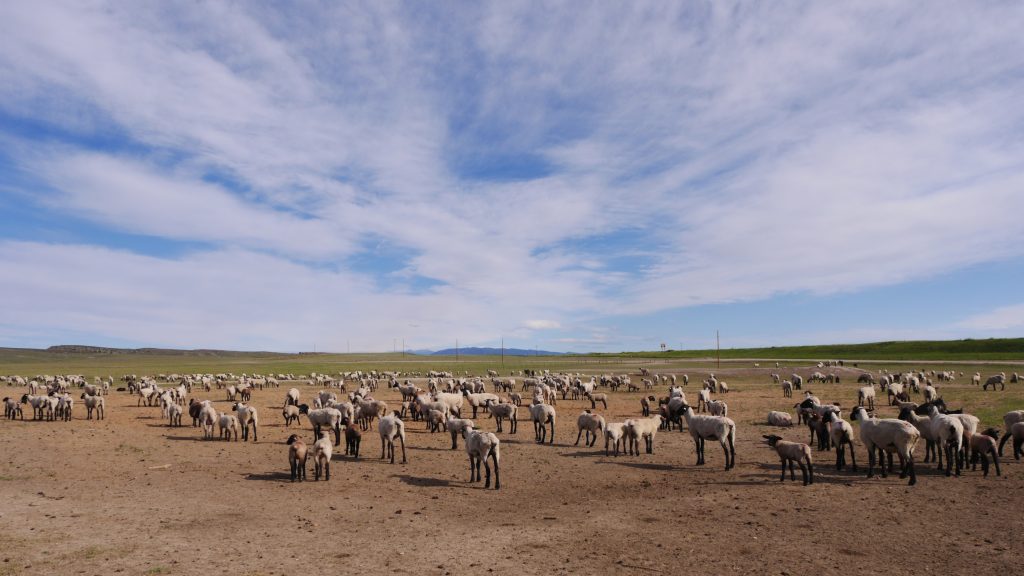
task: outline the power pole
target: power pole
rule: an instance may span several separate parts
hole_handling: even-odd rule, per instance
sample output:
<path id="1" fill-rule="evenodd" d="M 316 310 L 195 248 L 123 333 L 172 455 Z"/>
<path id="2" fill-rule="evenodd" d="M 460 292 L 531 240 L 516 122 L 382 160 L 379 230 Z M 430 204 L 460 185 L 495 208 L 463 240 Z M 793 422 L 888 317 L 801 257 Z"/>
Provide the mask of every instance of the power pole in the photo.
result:
<path id="1" fill-rule="evenodd" d="M 504 349 L 503 338 L 502 336 L 501 343 L 501 365 L 503 366 L 504 353 Z"/>
<path id="2" fill-rule="evenodd" d="M 458 362 L 459 358 L 459 346 L 458 339 L 456 339 L 456 363 Z"/>
<path id="3" fill-rule="evenodd" d="M 403 358 L 405 357 L 406 349 L 405 340 L 403 337 L 403 351 L 402 356 Z"/>
<path id="4" fill-rule="evenodd" d="M 350 341 L 346 339 L 346 343 L 347 353 L 351 353 L 350 345 Z"/>
<path id="5" fill-rule="evenodd" d="M 719 332 L 720 331 L 716 330 L 716 346 L 717 368 L 720 369 L 720 341 Z"/>

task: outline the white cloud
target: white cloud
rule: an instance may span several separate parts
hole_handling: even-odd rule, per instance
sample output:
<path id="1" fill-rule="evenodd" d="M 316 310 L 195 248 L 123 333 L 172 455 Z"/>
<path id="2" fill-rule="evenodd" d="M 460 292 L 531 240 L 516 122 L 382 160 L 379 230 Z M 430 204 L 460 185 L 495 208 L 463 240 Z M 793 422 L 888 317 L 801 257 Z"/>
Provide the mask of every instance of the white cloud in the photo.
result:
<path id="1" fill-rule="evenodd" d="M 538 319 L 536 320 L 527 320 L 524 324 L 525 327 L 532 330 L 547 330 L 558 329 L 562 326 L 558 322 L 551 320 L 544 320 Z"/>
<path id="2" fill-rule="evenodd" d="M 957 323 L 960 328 L 989 333 L 994 332 L 1024 329 L 1024 304 L 1017 304 L 997 308 L 993 310 L 971 316 Z"/>

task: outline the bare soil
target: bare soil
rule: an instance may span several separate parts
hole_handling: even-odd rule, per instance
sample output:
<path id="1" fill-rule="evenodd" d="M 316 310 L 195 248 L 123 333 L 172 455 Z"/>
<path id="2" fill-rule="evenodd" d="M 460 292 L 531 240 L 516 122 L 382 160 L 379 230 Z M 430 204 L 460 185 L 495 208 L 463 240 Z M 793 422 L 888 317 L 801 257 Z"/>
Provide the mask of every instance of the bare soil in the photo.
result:
<path id="1" fill-rule="evenodd" d="M 168 428 L 155 407 L 136 407 L 137 398 L 112 392 L 105 421 L 88 421 L 79 402 L 73 422 L 0 421 L 0 574 L 302 574 L 306 573 L 525 574 L 648 574 L 690 572 L 772 574 L 963 574 L 1017 574 L 1024 558 L 1021 538 L 1024 468 L 1007 447 L 1001 478 L 968 471 L 958 478 L 941 476 L 932 465 L 918 464 L 919 482 L 914 488 L 896 477 L 867 479 L 864 472 L 836 472 L 833 452 L 816 452 L 815 485 L 779 481 L 779 462 L 760 436 L 773 431 L 793 440 L 807 441 L 807 428 L 777 429 L 763 424 L 769 409 L 790 410 L 797 399 L 784 399 L 763 368 L 719 372 L 733 390 L 724 396 L 738 425 L 737 468 L 726 473 L 718 444 L 707 444 L 707 466 L 697 467 L 689 433 L 659 432 L 653 455 L 605 457 L 602 438 L 594 448 L 576 446 L 575 418 L 589 402 L 559 401 L 555 445 L 535 445 L 530 421 L 521 421 L 518 435 L 502 434 L 501 491 L 469 483 L 468 459 L 462 447 L 452 452 L 448 434 L 430 434 L 421 423 L 408 421 L 408 464 L 382 462 L 376 429 L 366 432 L 359 461 L 335 453 L 331 481 L 309 482 L 289 482 L 285 438 L 298 429 L 285 427 L 279 409 L 288 386 L 255 392 L 252 403 L 262 412 L 258 443 L 204 441 L 197 427 Z M 613 393 L 605 417 L 614 422 L 639 415 L 641 393 Z M 844 384 L 811 386 L 823 400 L 855 401 L 855 370 L 843 370 Z M 966 379 L 940 388 L 946 397 L 969 402 L 980 394 Z M 214 399 L 219 410 L 231 409 L 221 390 L 194 395 Z M 1024 408 L 1019 386 L 998 394 Z M 691 371 L 687 393 L 695 403 L 699 373 Z M 375 396 L 397 406 L 398 392 L 381 389 Z M 300 432 L 308 442 L 313 436 L 304 417 Z M 304 402 L 318 389 L 300 385 Z M 481 414 L 476 421 L 490 431 L 495 425 Z M 858 442 L 857 462 L 866 465 L 866 454 Z M 6 388 L 3 395 L 21 396 L 21 389 Z"/>

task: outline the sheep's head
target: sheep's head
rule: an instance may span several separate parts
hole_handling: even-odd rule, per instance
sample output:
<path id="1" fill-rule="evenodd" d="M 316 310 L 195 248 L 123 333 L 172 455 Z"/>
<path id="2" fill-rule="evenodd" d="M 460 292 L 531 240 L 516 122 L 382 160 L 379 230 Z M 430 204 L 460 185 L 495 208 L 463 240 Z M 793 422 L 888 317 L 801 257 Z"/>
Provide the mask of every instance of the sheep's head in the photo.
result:
<path id="1" fill-rule="evenodd" d="M 983 431 L 982 434 L 998 440 L 1000 431 L 998 428 L 990 427 Z"/>
<path id="2" fill-rule="evenodd" d="M 291 445 L 295 443 L 300 440 L 296 434 L 291 434 L 293 435 L 290 435 L 286 442 L 287 445 Z"/>
<path id="3" fill-rule="evenodd" d="M 782 439 L 782 438 L 776 435 L 763 435 L 763 437 L 767 442 L 770 447 L 775 447 L 778 441 Z"/>

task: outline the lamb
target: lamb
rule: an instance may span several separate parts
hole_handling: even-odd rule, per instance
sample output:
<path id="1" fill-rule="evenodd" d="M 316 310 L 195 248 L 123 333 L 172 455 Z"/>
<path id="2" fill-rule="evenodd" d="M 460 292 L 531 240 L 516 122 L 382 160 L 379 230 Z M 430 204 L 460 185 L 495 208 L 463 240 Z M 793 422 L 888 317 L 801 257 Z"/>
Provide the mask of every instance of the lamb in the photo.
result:
<path id="1" fill-rule="evenodd" d="M 1000 390 L 1005 390 L 1005 383 L 1006 377 L 1005 373 L 1001 373 L 995 375 L 988 378 L 982 386 L 982 390 L 987 390 L 990 385 L 993 391 L 995 391 L 997 385 L 1000 386 Z"/>
<path id="2" fill-rule="evenodd" d="M 642 415 L 644 417 L 649 417 L 650 413 L 651 403 L 656 401 L 655 396 L 648 396 L 640 399 Z"/>
<path id="3" fill-rule="evenodd" d="M 200 404 L 200 410 L 198 419 L 203 429 L 203 435 L 204 439 L 213 439 L 214 435 L 214 426 L 218 419 L 217 412 L 209 401 L 205 401 Z"/>
<path id="4" fill-rule="evenodd" d="M 931 424 L 931 420 L 929 416 L 919 416 L 913 408 L 905 407 L 900 410 L 898 417 L 901 420 L 908 422 L 917 428 L 926 442 L 926 454 L 924 460 L 924 464 L 933 460 L 938 461 L 939 456 L 937 455 L 936 442 Z"/>
<path id="5" fill-rule="evenodd" d="M 727 416 L 728 410 L 728 406 L 724 401 L 718 400 L 714 400 L 707 403 L 706 407 L 709 413 L 714 416 Z"/>
<path id="6" fill-rule="evenodd" d="M 627 440 L 628 447 L 627 451 L 629 455 L 640 455 L 639 444 L 640 439 L 645 440 L 645 452 L 648 454 L 653 454 L 653 444 L 656 433 L 661 427 L 664 421 L 663 416 L 657 415 L 652 417 L 636 419 L 627 419 L 624 423 L 624 433 Z"/>
<path id="7" fill-rule="evenodd" d="M 1019 422 L 1024 422 L 1024 410 L 1015 410 L 1006 413 L 1003 418 L 1005 432 L 999 444 L 999 455 L 1002 456 L 1003 452 L 1003 448 L 1008 439 L 1012 436 L 1011 432 L 1013 425 Z"/>
<path id="8" fill-rule="evenodd" d="M 620 443 L 625 451 L 625 447 L 624 443 L 625 439 L 625 422 L 619 423 L 606 423 L 604 432 L 605 440 L 605 455 L 609 456 L 609 443 L 614 444 L 615 452 L 615 456 L 618 456 L 620 449 Z"/>
<path id="9" fill-rule="evenodd" d="M 788 427 L 793 425 L 791 416 L 788 412 L 770 411 L 767 418 L 767 423 L 772 426 L 779 426 Z"/>
<path id="10" fill-rule="evenodd" d="M 982 466 L 983 476 L 988 477 L 989 467 L 988 456 L 990 453 L 996 472 L 996 476 L 1001 476 L 1000 472 L 997 445 L 997 440 L 999 436 L 999 430 L 994 428 L 989 428 L 980 434 L 974 434 L 970 437 L 971 455 L 971 471 L 975 470 L 980 457 Z"/>
<path id="11" fill-rule="evenodd" d="M 498 433 L 502 433 L 502 422 L 507 419 L 510 421 L 510 434 L 515 434 L 517 430 L 518 411 L 516 404 L 506 403 L 505 403 L 490 406 L 490 417 L 496 420 Z"/>
<path id="12" fill-rule="evenodd" d="M 958 477 L 961 472 L 961 467 L 964 431 L 962 423 L 959 419 L 950 415 L 940 414 L 937 407 L 932 405 L 930 411 L 932 434 L 935 439 L 939 449 L 944 451 L 947 457 L 947 463 L 946 477 L 951 475 L 955 458 L 956 474 Z M 939 464 L 940 470 L 942 465 L 942 452 L 939 451 Z"/>
<path id="13" fill-rule="evenodd" d="M 532 404 L 529 409 L 535 430 L 535 439 L 537 443 L 543 444 L 547 436 L 547 424 L 550 424 L 550 444 L 553 444 L 555 432 L 556 413 L 554 407 L 548 404 Z"/>
<path id="14" fill-rule="evenodd" d="M 873 386 L 865 386 L 858 389 L 858 406 L 865 406 L 866 403 L 869 411 L 875 411 L 875 390 Z"/>
<path id="15" fill-rule="evenodd" d="M 478 409 L 482 407 L 486 413 L 489 404 L 497 404 L 501 400 L 496 394 L 488 393 L 471 393 L 467 390 L 463 389 L 463 396 L 469 403 L 473 411 L 472 417 L 476 419 L 477 415 Z"/>
<path id="16" fill-rule="evenodd" d="M 175 426 L 180 427 L 181 425 L 182 413 L 183 411 L 180 405 L 175 404 L 168 407 L 169 426 Z"/>
<path id="17" fill-rule="evenodd" d="M 876 448 L 881 470 L 882 478 L 886 477 L 885 460 L 883 456 L 883 450 L 890 453 L 896 452 L 900 458 L 901 466 L 900 478 L 910 477 L 908 485 L 916 485 L 916 474 L 913 461 L 913 450 L 922 434 L 912 424 L 896 419 L 880 419 L 869 417 L 864 407 L 855 407 L 851 413 L 851 420 L 860 420 L 860 436 L 868 451 L 869 457 L 868 478 L 874 477 L 874 467 L 876 460 Z"/>
<path id="18" fill-rule="evenodd" d="M 361 432 L 352 424 L 350 420 L 346 418 L 342 423 L 345 427 L 345 434 L 346 442 L 345 455 L 351 455 L 358 460 L 359 454 L 359 450 L 361 442 Z"/>
<path id="19" fill-rule="evenodd" d="M 791 398 L 793 393 L 793 385 L 791 381 L 785 380 L 781 384 L 784 395 L 787 398 Z"/>
<path id="20" fill-rule="evenodd" d="M 435 395 L 435 400 L 444 403 L 446 406 L 446 411 L 451 414 L 461 417 L 461 408 L 463 404 L 463 396 L 459 394 L 446 393 L 442 392 Z"/>
<path id="21" fill-rule="evenodd" d="M 578 445 L 580 438 L 585 431 L 586 433 L 585 445 L 592 448 L 599 435 L 598 432 L 603 433 L 606 426 L 605 420 L 601 415 L 592 413 L 588 410 L 585 411 L 579 415 L 577 420 L 578 434 L 577 439 L 574 445 Z"/>
<path id="22" fill-rule="evenodd" d="M 926 385 L 924 389 L 924 397 L 926 402 L 933 402 L 939 398 L 937 389 L 930 385 Z"/>
<path id="23" fill-rule="evenodd" d="M 320 433 L 319 439 L 314 443 L 313 448 L 314 466 L 315 480 L 319 481 L 322 473 L 325 477 L 325 481 L 329 481 L 330 477 L 330 464 L 333 454 L 333 448 L 329 438 L 329 433 L 325 431 Z"/>
<path id="24" fill-rule="evenodd" d="M 234 439 L 237 443 L 238 439 L 239 422 L 238 419 L 234 414 L 220 413 L 219 415 L 218 422 L 220 433 L 222 438 L 229 441 L 231 440 L 232 432 L 234 432 Z"/>
<path id="25" fill-rule="evenodd" d="M 830 411 L 823 415 L 823 420 L 829 427 L 829 434 L 831 441 L 836 447 L 836 470 L 842 470 L 846 464 L 846 448 L 849 448 L 852 464 L 853 473 L 857 471 L 855 452 L 853 441 L 853 429 L 850 423 L 842 419 L 838 413 Z"/>
<path id="26" fill-rule="evenodd" d="M 82 400 L 87 412 L 87 420 L 92 420 L 94 411 L 98 420 L 105 419 L 105 400 L 103 396 L 95 395 L 88 395 L 83 393 L 81 397 Z M 180 413 L 179 415 L 179 426 L 180 424 Z"/>
<path id="27" fill-rule="evenodd" d="M 285 421 L 286 428 L 292 423 L 293 422 L 301 426 L 300 414 L 301 414 L 299 407 L 296 405 L 285 405 L 282 410 L 282 415 Z"/>
<path id="28" fill-rule="evenodd" d="M 584 395 L 591 400 L 591 408 L 596 410 L 596 403 L 601 402 L 605 410 L 607 410 L 607 394 L 603 393 L 588 393 Z"/>
<path id="29" fill-rule="evenodd" d="M 290 467 L 291 481 L 294 482 L 298 479 L 300 482 L 306 480 L 306 463 L 308 451 L 306 444 L 295 434 L 291 434 L 286 443 L 289 447 L 288 456 Z"/>
<path id="30" fill-rule="evenodd" d="M 706 388 L 700 390 L 698 394 L 698 399 L 697 412 L 707 411 L 707 404 L 710 400 L 710 391 Z"/>
<path id="31" fill-rule="evenodd" d="M 382 454 L 381 458 L 390 457 L 390 463 L 394 465 L 395 459 L 395 448 L 394 444 L 396 438 L 400 440 L 403 455 L 402 459 L 402 463 L 406 463 L 405 434 L 405 429 L 404 422 L 394 414 L 379 418 L 378 427 L 378 432 L 381 438 L 382 450 Z"/>
<path id="32" fill-rule="evenodd" d="M 296 388 L 291 388 L 286 395 L 284 406 L 297 406 L 299 403 L 300 395 L 300 391 Z"/>
<path id="33" fill-rule="evenodd" d="M 432 409 L 427 414 L 425 419 L 427 426 L 431 433 L 435 433 L 441 430 L 446 430 L 446 419 L 444 413 L 439 410 Z"/>
<path id="34" fill-rule="evenodd" d="M 475 424 L 473 420 L 469 419 L 462 419 L 450 417 L 446 423 L 446 427 L 452 438 L 452 444 L 451 449 L 453 450 L 457 449 L 457 438 L 462 435 L 464 430 L 468 428 L 475 428 Z"/>
<path id="35" fill-rule="evenodd" d="M 806 444 L 787 441 L 776 435 L 764 435 L 768 445 L 776 450 L 781 459 L 782 471 L 780 481 L 784 481 L 788 461 L 791 479 L 795 481 L 794 463 L 798 464 L 802 473 L 803 485 L 813 484 L 813 467 L 811 455 L 811 448 Z"/>
<path id="36" fill-rule="evenodd" d="M 704 449 L 706 439 L 718 440 L 722 447 L 726 458 L 725 470 L 729 470 L 735 466 L 735 448 L 736 426 L 734 421 L 724 416 L 704 416 L 694 415 L 691 406 L 683 406 L 682 414 L 686 421 L 697 452 L 697 465 L 703 465 L 705 461 Z"/>
<path id="37" fill-rule="evenodd" d="M 3 397 L 4 407 L 4 413 L 5 417 L 9 419 L 13 419 L 16 413 L 20 407 L 20 404 L 12 398 L 8 397 Z"/>
<path id="38" fill-rule="evenodd" d="M 489 457 L 493 461 L 495 478 L 494 490 L 500 489 L 500 474 L 499 470 L 500 454 L 500 441 L 495 434 L 488 432 L 475 431 L 472 427 L 463 428 L 463 435 L 465 442 L 465 448 L 470 460 L 471 477 L 470 482 L 480 481 L 480 463 L 483 462 L 486 472 L 484 486 L 485 490 L 490 487 L 491 470 L 487 461 Z"/>
<path id="39" fill-rule="evenodd" d="M 335 446 L 340 445 L 340 427 L 343 416 L 341 412 L 335 408 L 323 408 L 310 410 L 307 404 L 299 405 L 300 413 L 306 414 L 309 421 L 313 426 L 314 432 L 314 437 L 318 439 L 321 431 L 321 427 L 325 426 L 334 430 L 335 434 Z"/>
<path id="40" fill-rule="evenodd" d="M 248 406 L 242 403 L 235 403 L 232 408 L 235 410 L 242 429 L 242 437 L 243 441 L 248 441 L 249 435 L 249 430 L 251 425 L 253 440 L 254 442 L 258 441 L 257 433 L 258 423 L 258 414 L 257 409 L 253 406 Z"/>

